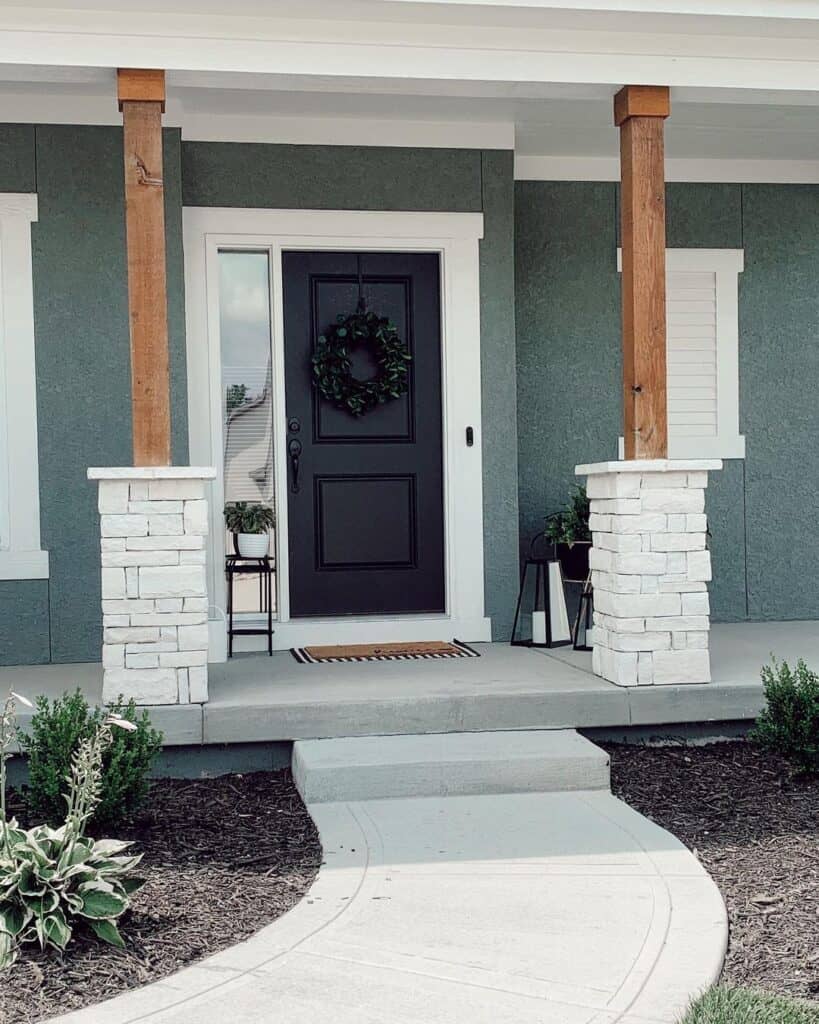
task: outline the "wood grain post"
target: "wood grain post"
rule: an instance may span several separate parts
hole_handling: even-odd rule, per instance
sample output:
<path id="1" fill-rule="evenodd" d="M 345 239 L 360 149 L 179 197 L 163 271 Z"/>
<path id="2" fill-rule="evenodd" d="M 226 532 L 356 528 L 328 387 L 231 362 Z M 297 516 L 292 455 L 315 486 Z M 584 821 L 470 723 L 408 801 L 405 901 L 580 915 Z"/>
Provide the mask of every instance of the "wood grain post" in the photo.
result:
<path id="1" fill-rule="evenodd" d="M 623 355 L 624 454 L 626 459 L 667 459 L 668 449 L 666 354 L 666 306 L 664 120 L 670 113 L 669 88 L 656 86 L 626 86 L 617 93 L 614 102 L 614 120 L 620 131 L 621 175 L 622 317 Z"/>
<path id="2" fill-rule="evenodd" d="M 162 116 L 165 98 L 165 71 L 138 69 L 118 69 L 118 101 L 123 115 L 127 257 L 129 296 L 133 436 L 133 457 L 135 466 L 171 465 L 169 366 L 162 137 Z"/>

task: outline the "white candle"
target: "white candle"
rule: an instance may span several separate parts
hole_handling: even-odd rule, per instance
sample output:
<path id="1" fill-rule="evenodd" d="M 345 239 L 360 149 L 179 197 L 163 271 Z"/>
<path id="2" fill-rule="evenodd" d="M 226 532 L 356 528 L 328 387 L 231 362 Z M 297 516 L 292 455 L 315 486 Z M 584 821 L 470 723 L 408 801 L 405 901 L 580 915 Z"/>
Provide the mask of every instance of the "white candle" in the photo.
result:
<path id="1" fill-rule="evenodd" d="M 535 644 L 546 644 L 547 640 L 546 635 L 546 622 L 545 611 L 534 611 L 532 614 L 532 642 Z"/>

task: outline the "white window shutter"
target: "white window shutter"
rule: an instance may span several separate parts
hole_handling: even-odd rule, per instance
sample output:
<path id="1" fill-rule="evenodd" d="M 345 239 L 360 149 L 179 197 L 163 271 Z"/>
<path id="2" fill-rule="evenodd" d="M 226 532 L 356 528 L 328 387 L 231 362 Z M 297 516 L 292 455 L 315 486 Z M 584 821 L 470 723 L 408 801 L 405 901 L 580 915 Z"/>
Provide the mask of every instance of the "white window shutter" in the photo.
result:
<path id="1" fill-rule="evenodd" d="M 739 434 L 738 385 L 739 375 L 738 348 L 738 275 L 743 269 L 743 250 L 685 249 L 666 249 L 667 371 L 669 458 L 743 458 L 745 453 L 744 437 Z M 621 265 L 621 253 L 618 249 L 618 270 Z"/>

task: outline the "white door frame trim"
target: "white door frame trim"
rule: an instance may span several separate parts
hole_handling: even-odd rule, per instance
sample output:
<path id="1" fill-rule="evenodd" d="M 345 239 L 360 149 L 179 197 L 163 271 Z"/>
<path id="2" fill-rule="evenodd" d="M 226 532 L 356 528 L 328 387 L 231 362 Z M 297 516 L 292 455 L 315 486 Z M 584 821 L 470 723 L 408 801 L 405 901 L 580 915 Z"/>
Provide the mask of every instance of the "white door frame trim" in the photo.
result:
<path id="1" fill-rule="evenodd" d="M 289 619 L 287 501 L 277 502 L 276 556 L 279 575 L 279 616 L 273 641 L 277 650 L 312 643 L 460 638 L 473 641 L 491 639 L 490 620 L 485 616 L 482 481 L 479 242 L 483 234 L 483 214 L 471 213 L 379 212 L 186 207 L 183 212 L 185 255 L 188 402 L 190 458 L 194 464 L 217 465 L 217 478 L 212 485 L 210 507 L 209 587 L 212 605 L 211 660 L 222 660 L 224 653 L 224 578 L 219 570 L 224 554 L 221 512 L 224 499 L 222 457 L 221 384 L 216 253 L 225 246 L 268 250 L 270 254 L 273 351 L 273 403 L 276 494 L 287 494 L 287 470 L 281 441 L 286 435 L 283 353 L 282 252 L 290 250 L 368 250 L 440 253 L 441 262 L 444 472 L 447 612 L 443 615 Z M 236 638 L 235 650 L 261 649 L 264 638 Z M 474 444 L 467 448 L 465 438 L 467 426 L 474 429 Z"/>

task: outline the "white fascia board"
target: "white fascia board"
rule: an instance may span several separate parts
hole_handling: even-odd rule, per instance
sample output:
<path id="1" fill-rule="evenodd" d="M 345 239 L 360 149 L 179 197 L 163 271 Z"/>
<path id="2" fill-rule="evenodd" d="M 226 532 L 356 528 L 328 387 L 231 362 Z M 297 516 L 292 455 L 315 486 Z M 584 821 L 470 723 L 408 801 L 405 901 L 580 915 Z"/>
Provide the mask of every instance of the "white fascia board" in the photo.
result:
<path id="1" fill-rule="evenodd" d="M 803 0 L 425 0 L 437 6 L 453 6 L 508 7 L 565 11 L 585 10 L 655 14 L 700 15 L 764 18 L 806 19 L 812 16 L 806 12 Z M 394 4 L 415 4 L 419 0 L 384 0 Z"/>
<path id="2" fill-rule="evenodd" d="M 513 123 L 427 122 L 357 118 L 268 117 L 256 116 L 217 116 L 183 113 L 179 119 L 183 138 L 189 141 L 317 145 L 335 145 L 440 148 L 495 149 L 514 150 L 515 129 Z"/>
<path id="3" fill-rule="evenodd" d="M 351 71 L 363 78 L 605 84 L 620 83 L 815 91 L 819 68 L 815 38 L 790 36 L 773 22 L 760 27 L 758 35 L 713 31 L 713 20 L 704 15 L 687 20 L 685 32 L 668 30 L 638 31 L 607 31 L 591 22 L 588 29 L 542 29 L 527 25 L 491 26 L 401 21 L 294 19 L 199 13 L 183 14 L 135 9 L 131 11 L 50 10 L 47 21 L 38 8 L 0 7 L 0 62 L 77 67 L 160 67 L 185 71 L 257 72 L 289 75 L 321 73 L 322 77 L 350 77 Z"/>
<path id="4" fill-rule="evenodd" d="M 805 184 L 819 183 L 819 161 L 785 160 L 770 160 L 667 158 L 665 164 L 666 182 Z M 553 156 L 523 155 L 517 154 L 515 158 L 515 179 L 523 181 L 620 181 L 620 163 L 617 157 Z"/>
<path id="5" fill-rule="evenodd" d="M 180 127 L 183 138 L 189 141 L 311 145 L 334 145 L 513 150 L 515 141 L 515 128 L 513 122 L 443 122 L 394 119 L 386 120 L 363 117 L 336 118 L 217 114 L 187 111 L 182 103 L 170 96 L 163 122 L 166 127 Z M 0 85 L 0 123 L 45 124 L 121 125 L 122 117 L 117 108 L 115 87 L 112 82 L 110 95 L 74 95 L 58 88 L 49 91 L 4 93 Z"/>

